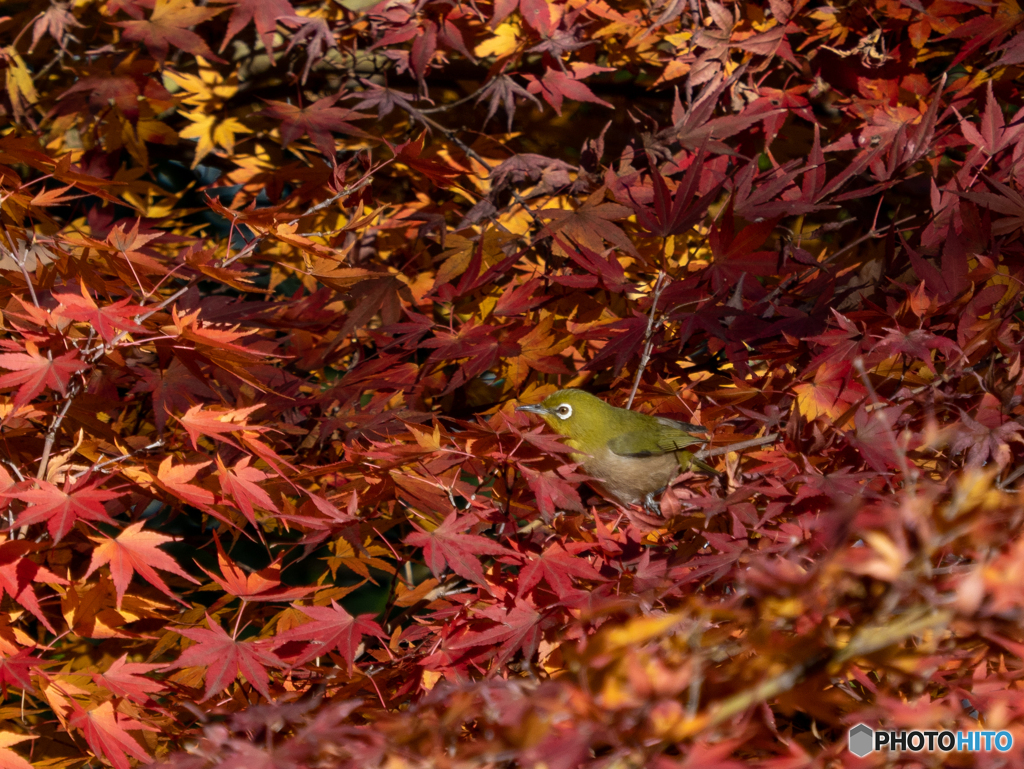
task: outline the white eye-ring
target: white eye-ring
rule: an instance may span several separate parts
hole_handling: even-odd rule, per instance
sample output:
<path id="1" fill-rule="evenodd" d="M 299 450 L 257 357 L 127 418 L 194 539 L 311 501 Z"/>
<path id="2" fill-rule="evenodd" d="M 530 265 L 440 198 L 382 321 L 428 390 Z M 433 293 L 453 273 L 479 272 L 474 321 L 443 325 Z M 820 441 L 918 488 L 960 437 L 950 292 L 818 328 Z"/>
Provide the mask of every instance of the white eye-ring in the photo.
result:
<path id="1" fill-rule="evenodd" d="M 560 419 L 565 420 L 572 416 L 572 407 L 568 404 L 561 404 L 555 411 L 556 414 Z"/>

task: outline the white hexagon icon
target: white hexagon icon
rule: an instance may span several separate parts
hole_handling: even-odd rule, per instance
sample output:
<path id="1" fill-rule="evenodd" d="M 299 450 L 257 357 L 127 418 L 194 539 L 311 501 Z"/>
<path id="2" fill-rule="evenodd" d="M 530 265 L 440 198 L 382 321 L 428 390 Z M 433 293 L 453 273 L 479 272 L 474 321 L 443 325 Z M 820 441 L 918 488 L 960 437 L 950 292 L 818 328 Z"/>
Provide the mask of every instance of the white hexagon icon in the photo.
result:
<path id="1" fill-rule="evenodd" d="M 848 743 L 850 752 L 857 756 L 862 758 L 869 754 L 873 749 L 873 729 L 862 723 L 850 728 L 848 735 Z"/>

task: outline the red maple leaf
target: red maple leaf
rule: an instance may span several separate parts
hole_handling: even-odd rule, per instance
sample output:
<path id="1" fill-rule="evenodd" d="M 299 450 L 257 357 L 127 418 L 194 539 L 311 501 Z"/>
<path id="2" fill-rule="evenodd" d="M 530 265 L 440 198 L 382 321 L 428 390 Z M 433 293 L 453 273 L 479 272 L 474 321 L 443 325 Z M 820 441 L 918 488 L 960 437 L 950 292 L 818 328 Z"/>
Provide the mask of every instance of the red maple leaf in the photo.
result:
<path id="1" fill-rule="evenodd" d="M 91 562 L 85 578 L 89 577 L 100 565 L 109 564 L 117 595 L 117 607 L 120 611 L 124 594 L 135 572 L 167 596 L 177 601 L 182 602 L 163 581 L 154 569 L 160 569 L 174 574 L 194 583 L 199 583 L 190 576 L 167 554 L 157 547 L 175 539 L 152 531 L 143 531 L 144 522 L 138 522 L 127 527 L 114 539 L 105 536 L 101 538 L 89 537 L 99 545 L 93 550 Z"/>
<path id="2" fill-rule="evenodd" d="M 165 60 L 170 46 L 223 64 L 223 61 L 211 52 L 202 37 L 188 28 L 207 20 L 220 13 L 222 9 L 199 8 L 194 6 L 190 0 L 157 0 L 149 19 L 113 23 L 124 29 L 123 36 L 124 41 L 144 44 L 153 58 L 161 62 Z"/>
<path id="3" fill-rule="evenodd" d="M 778 220 L 772 219 L 745 225 L 736 232 L 733 214 L 734 199 L 730 199 L 719 223 L 712 228 L 708 240 L 713 255 L 713 261 L 708 273 L 715 291 L 736 286 L 741 276 L 746 273 L 752 276 L 766 276 L 778 272 L 778 253 L 774 251 L 756 251 L 772 233 Z"/>
<path id="4" fill-rule="evenodd" d="M 217 397 L 204 381 L 178 358 L 174 358 L 165 370 L 143 368 L 139 372 L 140 380 L 131 392 L 151 392 L 155 422 L 159 434 L 163 433 L 167 418 L 176 408 L 183 411 L 194 405 L 196 399 L 190 396 L 210 398 Z"/>
<path id="5" fill-rule="evenodd" d="M 72 376 L 88 367 L 87 363 L 79 359 L 78 352 L 74 350 L 56 358 L 40 355 L 37 346 L 30 341 L 26 341 L 26 353 L 14 353 L 0 354 L 0 368 L 5 368 L 15 372 L 0 376 L 0 388 L 21 385 L 13 401 L 14 409 L 19 408 L 33 399 L 47 387 L 66 395 L 68 384 Z"/>
<path id="6" fill-rule="evenodd" d="M 88 710 L 83 710 L 75 700 L 69 700 L 73 711 L 69 720 L 73 728 L 81 730 L 92 752 L 98 757 L 107 759 L 116 769 L 129 769 L 130 766 L 127 755 L 145 763 L 150 763 L 152 759 L 133 737 L 126 733 L 128 729 L 136 730 L 145 729 L 152 731 L 158 731 L 114 711 L 113 703 L 109 701 Z"/>
<path id="7" fill-rule="evenodd" d="M 29 503 L 28 507 L 20 513 L 16 521 L 17 526 L 26 526 L 45 521 L 54 543 L 59 542 L 71 529 L 78 520 L 116 524 L 106 511 L 104 503 L 121 495 L 115 491 L 97 489 L 104 479 L 88 484 L 85 478 L 73 482 L 69 477 L 65 482 L 63 491 L 46 480 L 37 480 L 38 488 L 6 493 L 6 495 Z"/>
<path id="8" fill-rule="evenodd" d="M 271 641 L 238 641 L 228 634 L 207 614 L 208 629 L 197 627 L 176 629 L 177 633 L 196 642 L 184 651 L 177 661 L 165 666 L 169 669 L 192 667 L 206 667 L 206 689 L 202 702 L 227 688 L 235 679 L 240 672 L 250 684 L 270 701 L 268 666 L 280 668 L 287 666 L 271 651 Z"/>
<path id="9" fill-rule="evenodd" d="M 254 22 L 258 34 L 263 42 L 271 63 L 274 63 L 274 34 L 278 18 L 295 16 L 296 11 L 287 0 L 238 0 L 234 4 L 225 35 L 219 51 L 223 52 L 228 43 L 249 23 Z"/>
<path id="10" fill-rule="evenodd" d="M 531 490 L 536 495 L 538 508 L 545 516 L 553 516 L 557 510 L 571 510 L 583 513 L 584 508 L 578 492 L 571 482 L 560 477 L 558 473 L 547 471 L 538 472 L 526 466 L 519 466 Z M 569 473 L 571 478 L 583 478 L 575 474 Z"/>
<path id="11" fill-rule="evenodd" d="M 594 546 L 590 543 L 566 543 L 565 547 L 561 543 L 555 542 L 540 554 L 530 555 L 520 571 L 518 583 L 518 595 L 523 596 L 544 579 L 560 599 L 573 592 L 572 577 L 600 582 L 604 579 L 589 561 L 577 554 Z"/>
<path id="12" fill-rule="evenodd" d="M 32 586 L 32 582 L 66 585 L 68 581 L 47 570 L 24 555 L 29 552 L 41 549 L 42 545 L 25 540 L 11 540 L 0 544 L 0 598 L 6 592 L 14 601 L 32 614 L 52 633 L 57 633 L 43 614 L 37 597 Z"/>
<path id="13" fill-rule="evenodd" d="M 423 548 L 424 556 L 427 565 L 435 576 L 440 577 L 447 566 L 461 576 L 489 589 L 482 567 L 477 555 L 512 555 L 512 552 L 495 542 L 482 536 L 461 533 L 476 522 L 467 516 L 459 519 L 456 512 L 452 512 L 439 527 L 428 533 L 413 523 L 417 531 L 408 535 L 404 541 L 408 544 Z"/>
<path id="14" fill-rule="evenodd" d="M 336 94 L 321 99 L 304 108 L 282 102 L 267 101 L 269 107 L 262 113 L 266 116 L 281 121 L 281 140 L 283 146 L 287 146 L 298 137 L 307 135 L 315 146 L 327 157 L 333 159 L 336 153 L 332 131 L 368 138 L 370 136 L 346 121 L 367 118 L 368 115 L 344 108 L 333 106 L 342 94 Z"/>
<path id="15" fill-rule="evenodd" d="M 595 103 L 605 107 L 612 108 L 611 104 L 597 97 L 588 86 L 568 73 L 548 68 L 541 79 L 524 73 L 523 77 L 530 81 L 528 88 L 529 92 L 535 94 L 539 93 L 555 110 L 558 115 L 562 114 L 563 99 L 568 98 L 572 100 Z"/>
<path id="16" fill-rule="evenodd" d="M 0 690 L 6 698 L 8 684 L 13 684 L 29 692 L 34 688 L 30 677 L 32 669 L 54 663 L 31 655 L 30 649 L 23 649 L 12 655 L 4 655 L 0 652 Z"/>
<path id="17" fill-rule="evenodd" d="M 338 650 L 348 665 L 349 671 L 353 670 L 355 655 L 364 635 L 371 635 L 381 638 L 388 638 L 387 633 L 375 622 L 368 618 L 374 615 L 366 614 L 354 617 L 332 599 L 331 607 L 295 607 L 314 621 L 290 629 L 275 638 L 275 646 L 297 641 L 305 641 L 310 645 L 291 663 L 293 667 L 300 667 L 315 658 L 325 656 L 331 651 Z"/>
<path id="18" fill-rule="evenodd" d="M 716 200 L 725 182 L 724 178 L 704 195 L 696 199 L 704 165 L 705 151 L 703 145 L 672 196 L 669 191 L 661 172 L 652 166 L 653 202 L 651 206 L 645 206 L 631 200 L 639 224 L 651 233 L 660 237 L 683 234 L 704 218 L 710 204 Z"/>
<path id="19" fill-rule="evenodd" d="M 129 304 L 129 299 L 124 299 L 113 304 L 99 307 L 94 300 L 83 282 L 81 286 L 81 295 L 70 293 L 62 294 L 54 292 L 52 296 L 63 304 L 55 314 L 74 320 L 89 323 L 107 344 L 116 337 L 119 330 L 138 332 L 145 332 L 146 328 L 136 323 L 132 318 L 145 309 L 140 306 Z"/>
<path id="20" fill-rule="evenodd" d="M 953 341 L 944 337 L 933 334 L 923 329 L 912 329 L 906 331 L 900 328 L 885 328 L 887 334 L 874 345 L 871 352 L 883 358 L 895 355 L 903 355 L 922 361 L 934 375 L 936 370 L 931 354 L 931 350 L 938 349 L 948 357 L 954 353 L 959 353 L 959 349 Z"/>
<path id="21" fill-rule="evenodd" d="M 93 681 L 99 686 L 108 690 L 116 696 L 125 698 L 141 704 L 153 701 L 151 696 L 167 688 L 163 684 L 145 676 L 145 675 L 164 666 L 159 664 L 135 663 L 127 662 L 127 653 L 109 666 L 105 673 L 92 673 Z"/>
<path id="22" fill-rule="evenodd" d="M 525 658 L 530 659 L 536 651 L 541 637 L 541 626 L 544 616 L 527 600 L 516 597 L 513 608 L 494 617 L 499 622 L 490 628 L 481 632 L 467 634 L 448 646 L 452 650 L 457 650 L 501 643 L 494 665 L 503 665 L 517 650 L 522 650 Z"/>

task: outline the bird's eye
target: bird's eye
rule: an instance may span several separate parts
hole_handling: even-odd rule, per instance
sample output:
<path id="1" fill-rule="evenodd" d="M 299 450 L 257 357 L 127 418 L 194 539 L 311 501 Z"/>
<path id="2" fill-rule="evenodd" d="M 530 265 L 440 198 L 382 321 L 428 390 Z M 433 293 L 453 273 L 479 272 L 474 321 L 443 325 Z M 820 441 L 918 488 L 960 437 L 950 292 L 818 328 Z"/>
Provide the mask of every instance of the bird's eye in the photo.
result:
<path id="1" fill-rule="evenodd" d="M 559 418 L 564 420 L 569 418 L 572 414 L 572 407 L 567 404 L 563 404 L 556 409 L 556 413 L 559 417 Z"/>

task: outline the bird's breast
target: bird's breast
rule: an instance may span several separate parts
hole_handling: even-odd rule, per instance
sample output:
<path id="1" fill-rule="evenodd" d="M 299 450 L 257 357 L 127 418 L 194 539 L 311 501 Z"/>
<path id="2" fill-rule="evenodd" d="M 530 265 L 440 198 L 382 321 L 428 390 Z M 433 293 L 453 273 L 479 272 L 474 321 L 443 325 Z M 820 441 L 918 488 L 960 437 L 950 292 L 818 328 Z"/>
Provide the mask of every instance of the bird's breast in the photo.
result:
<path id="1" fill-rule="evenodd" d="M 637 504 L 642 503 L 646 495 L 661 490 L 679 474 L 680 468 L 679 463 L 674 453 L 662 454 L 643 457 L 629 457 L 618 455 L 605 448 L 591 456 L 583 456 L 581 461 L 584 471 L 600 481 L 601 487 L 609 494 L 623 504 Z"/>

